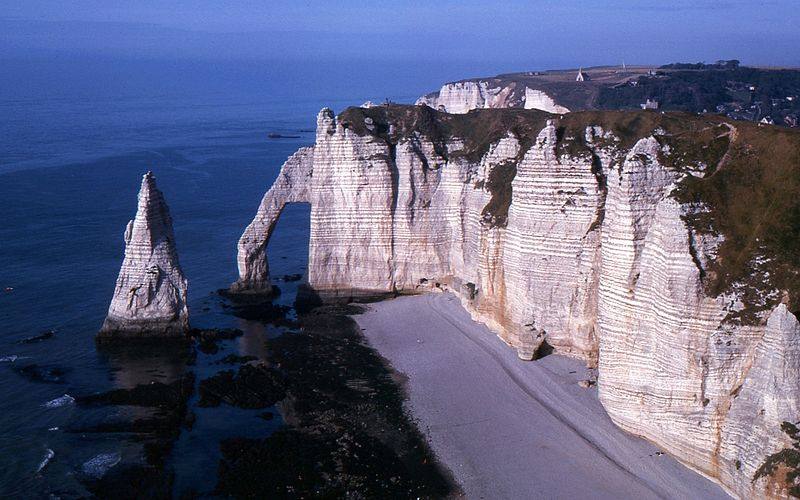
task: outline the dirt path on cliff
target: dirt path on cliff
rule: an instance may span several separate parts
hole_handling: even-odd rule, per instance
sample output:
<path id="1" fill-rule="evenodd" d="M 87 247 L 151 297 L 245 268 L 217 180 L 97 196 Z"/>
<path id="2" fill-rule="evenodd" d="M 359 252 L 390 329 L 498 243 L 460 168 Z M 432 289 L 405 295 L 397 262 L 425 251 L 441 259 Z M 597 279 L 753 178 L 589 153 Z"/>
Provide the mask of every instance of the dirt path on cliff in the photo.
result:
<path id="1" fill-rule="evenodd" d="M 446 293 L 400 298 L 371 305 L 368 312 L 355 318 L 370 342 L 407 379 L 408 407 L 442 462 L 449 467 L 469 498 L 728 498 L 718 486 L 663 454 L 652 444 L 628 434 L 614 426 L 598 401 L 596 388 L 584 389 L 576 383 L 593 375 L 580 362 L 554 354 L 536 362 L 520 362 L 514 352 L 484 326 L 473 321 L 455 297 Z"/>
<path id="2" fill-rule="evenodd" d="M 728 128 L 728 132 L 718 137 L 728 136 L 729 144 L 727 149 L 723 156 L 717 164 L 713 172 L 708 177 L 713 177 L 727 165 L 732 155 L 734 147 L 738 139 L 739 133 L 737 128 L 731 124 L 723 121 L 722 125 Z"/>

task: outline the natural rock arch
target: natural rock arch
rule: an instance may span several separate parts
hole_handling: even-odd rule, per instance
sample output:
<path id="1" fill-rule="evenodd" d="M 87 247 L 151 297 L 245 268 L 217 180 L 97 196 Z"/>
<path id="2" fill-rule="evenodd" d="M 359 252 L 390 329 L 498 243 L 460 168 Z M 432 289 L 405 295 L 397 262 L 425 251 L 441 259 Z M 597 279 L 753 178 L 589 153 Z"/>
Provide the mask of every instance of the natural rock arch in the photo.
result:
<path id="1" fill-rule="evenodd" d="M 280 216 L 287 203 L 310 203 L 309 189 L 313 163 L 313 147 L 304 147 L 292 155 L 283 166 L 276 180 L 264 196 L 255 217 L 245 230 L 238 243 L 238 254 L 237 258 L 239 278 L 230 288 L 233 293 L 271 294 L 273 290 L 271 285 L 267 255 L 267 246 Z"/>

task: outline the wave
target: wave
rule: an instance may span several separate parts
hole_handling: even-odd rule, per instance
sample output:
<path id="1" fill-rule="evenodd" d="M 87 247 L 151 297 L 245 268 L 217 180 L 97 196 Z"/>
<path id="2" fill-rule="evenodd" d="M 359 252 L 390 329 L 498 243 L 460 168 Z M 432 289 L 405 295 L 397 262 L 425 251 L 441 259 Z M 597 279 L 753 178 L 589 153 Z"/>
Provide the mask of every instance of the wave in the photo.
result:
<path id="1" fill-rule="evenodd" d="M 116 465 L 121 461 L 121 457 L 120 453 L 117 452 L 113 453 L 109 453 L 99 454 L 83 464 L 82 471 L 87 475 L 99 479 L 110 469 Z"/>
<path id="2" fill-rule="evenodd" d="M 47 402 L 42 405 L 47 408 L 55 408 L 71 404 L 75 402 L 75 399 L 71 396 L 67 394 L 62 395 L 64 396 L 59 397 Z"/>
<path id="3" fill-rule="evenodd" d="M 41 460 L 36 472 L 37 474 L 41 472 L 48 464 L 55 455 L 54 451 L 53 450 L 48 448 L 46 451 L 45 455 L 42 460 Z"/>

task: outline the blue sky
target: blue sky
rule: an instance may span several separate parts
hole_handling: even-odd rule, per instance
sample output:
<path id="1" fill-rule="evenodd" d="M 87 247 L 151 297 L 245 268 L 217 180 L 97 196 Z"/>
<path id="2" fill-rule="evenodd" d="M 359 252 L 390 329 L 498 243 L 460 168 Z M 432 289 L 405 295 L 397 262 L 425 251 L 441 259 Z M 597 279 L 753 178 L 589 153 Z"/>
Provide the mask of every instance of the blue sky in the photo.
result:
<path id="1" fill-rule="evenodd" d="M 493 61 L 500 70 L 532 69 L 627 62 L 648 64 L 738 58 L 749 64 L 800 66 L 800 0 L 641 0 L 529 1 L 481 2 L 473 0 L 406 1 L 298 0 L 294 1 L 150 0 L 75 0 L 59 2 L 51 0 L 0 0 L 0 57 L 25 57 L 70 54 L 75 55 L 169 59 L 232 60 L 358 60 L 422 60 L 430 62 Z"/>

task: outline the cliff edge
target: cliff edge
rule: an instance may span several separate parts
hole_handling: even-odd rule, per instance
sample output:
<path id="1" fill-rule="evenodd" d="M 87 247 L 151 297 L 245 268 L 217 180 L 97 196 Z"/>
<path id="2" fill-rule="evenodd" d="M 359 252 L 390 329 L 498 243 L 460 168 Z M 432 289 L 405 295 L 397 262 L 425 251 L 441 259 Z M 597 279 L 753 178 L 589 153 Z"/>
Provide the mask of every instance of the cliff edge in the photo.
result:
<path id="1" fill-rule="evenodd" d="M 699 113 L 713 112 L 727 116 L 731 120 L 759 122 L 797 128 L 800 124 L 800 101 L 796 98 L 800 90 L 800 71 L 793 69 L 761 68 L 740 66 L 739 61 L 731 60 L 708 64 L 670 64 L 655 68 L 651 66 L 612 66 L 575 69 L 520 72 L 481 78 L 472 78 L 443 84 L 439 90 L 420 97 L 417 102 L 448 113 L 465 113 L 473 109 L 494 108 L 514 108 L 537 109 L 557 114 L 589 110 L 653 109 Z"/>
<path id="2" fill-rule="evenodd" d="M 269 291 L 266 245 L 285 203 L 306 202 L 312 206 L 308 284 L 322 295 L 346 298 L 448 289 L 456 293 L 473 317 L 487 325 L 527 360 L 552 349 L 599 367 L 599 397 L 614 422 L 625 430 L 647 438 L 740 497 L 788 495 L 790 466 L 773 467 L 770 474 L 755 474 L 769 457 L 793 446 L 781 424 L 800 420 L 800 329 L 795 312 L 800 310 L 800 263 L 796 249 L 800 227 L 800 134 L 790 130 L 729 121 L 719 116 L 647 112 L 577 112 L 560 116 L 519 109 L 482 109 L 459 115 L 438 112 L 427 106 L 380 106 L 348 109 L 337 117 L 328 108 L 320 111 L 315 146 L 302 149 L 288 160 L 239 242 L 239 278 L 235 291 Z"/>

